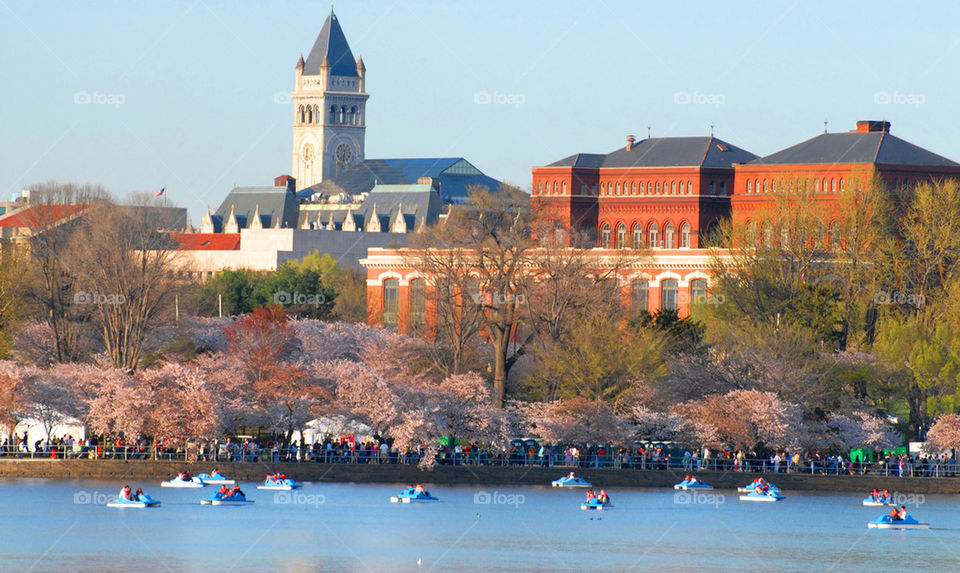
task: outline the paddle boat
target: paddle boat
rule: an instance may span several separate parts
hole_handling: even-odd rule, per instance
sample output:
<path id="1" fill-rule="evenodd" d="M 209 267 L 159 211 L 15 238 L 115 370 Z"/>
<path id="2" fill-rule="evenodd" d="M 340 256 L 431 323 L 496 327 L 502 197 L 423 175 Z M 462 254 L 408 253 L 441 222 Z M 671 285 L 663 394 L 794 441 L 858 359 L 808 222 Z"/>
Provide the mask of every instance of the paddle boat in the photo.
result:
<path id="1" fill-rule="evenodd" d="M 875 497 L 871 495 L 862 500 L 862 506 L 868 506 L 877 507 L 891 505 L 896 505 L 892 497 L 893 496 L 879 496 Z"/>
<path id="2" fill-rule="evenodd" d="M 223 485 L 220 490 L 207 497 L 200 500 L 201 505 L 242 505 L 255 502 L 248 500 L 243 492 L 237 488 L 230 490 Z"/>
<path id="3" fill-rule="evenodd" d="M 590 487 L 593 485 L 584 479 L 579 477 L 575 477 L 573 472 L 569 472 L 571 473 L 552 482 L 552 487 Z"/>
<path id="4" fill-rule="evenodd" d="M 235 485 L 236 480 L 226 478 L 219 470 L 215 470 L 210 473 L 202 473 L 197 476 L 204 484 L 219 485 Z"/>
<path id="5" fill-rule="evenodd" d="M 771 502 L 779 501 L 786 498 L 778 491 L 770 489 L 765 492 L 758 492 L 755 490 L 745 494 L 741 493 L 738 498 L 742 501 Z"/>
<path id="6" fill-rule="evenodd" d="M 404 503 L 421 502 L 438 501 L 438 498 L 431 496 L 423 487 L 421 483 L 416 486 L 409 486 L 401 491 L 399 494 L 390 498 L 391 503 Z"/>
<path id="7" fill-rule="evenodd" d="M 897 520 L 893 519 L 890 515 L 885 514 L 868 523 L 868 528 L 887 529 L 929 529 L 929 524 L 919 522 L 914 518 L 907 515 L 903 519 Z"/>
<path id="8" fill-rule="evenodd" d="M 106 504 L 107 507 L 116 508 L 138 508 L 155 507 L 160 505 L 159 501 L 155 500 L 148 495 L 143 493 L 141 493 L 129 499 L 119 496 L 114 500 Z"/>
<path id="9" fill-rule="evenodd" d="M 686 490 L 691 489 L 708 490 L 712 490 L 715 488 L 692 476 L 687 476 L 684 480 L 674 485 L 674 490 Z"/>
<path id="10" fill-rule="evenodd" d="M 257 489 L 264 490 L 290 490 L 303 487 L 301 484 L 283 474 L 268 474 L 262 485 L 257 486 Z"/>
<path id="11" fill-rule="evenodd" d="M 182 471 L 177 477 L 168 481 L 164 481 L 159 484 L 163 487 L 180 488 L 201 488 L 204 486 L 204 482 L 199 476 L 192 476 Z"/>
<path id="12" fill-rule="evenodd" d="M 581 510 L 595 510 L 600 511 L 612 509 L 613 505 L 609 497 L 603 489 L 597 496 L 593 494 L 592 490 L 587 490 L 587 498 L 585 502 L 581 504 Z"/>
<path id="13" fill-rule="evenodd" d="M 782 490 L 770 482 L 766 482 L 763 478 L 758 478 L 746 486 L 740 487 L 737 489 L 738 493 L 747 493 L 754 492 L 757 487 L 762 487 L 766 486 L 768 490 L 779 492 Z"/>

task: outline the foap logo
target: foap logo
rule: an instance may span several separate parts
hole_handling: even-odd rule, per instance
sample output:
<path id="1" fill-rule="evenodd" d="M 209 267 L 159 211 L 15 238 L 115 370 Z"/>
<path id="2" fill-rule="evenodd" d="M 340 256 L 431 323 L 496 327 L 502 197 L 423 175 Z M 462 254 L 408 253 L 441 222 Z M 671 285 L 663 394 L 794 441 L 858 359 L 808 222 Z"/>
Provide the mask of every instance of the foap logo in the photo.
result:
<path id="1" fill-rule="evenodd" d="M 725 95 L 718 93 L 703 93 L 695 91 L 691 93 L 687 91 L 679 91 L 674 94 L 673 99 L 675 105 L 706 105 L 718 107 L 725 104 Z"/>
<path id="2" fill-rule="evenodd" d="M 878 291 L 874 297 L 874 303 L 878 305 L 901 305 L 912 306 L 919 309 L 925 302 L 925 295 L 917 293 L 905 293 L 882 291 Z"/>
<path id="3" fill-rule="evenodd" d="M 726 296 L 722 294 L 713 294 L 703 293 L 691 294 L 685 291 L 678 291 L 678 304 L 687 305 L 711 305 L 718 306 L 726 303 Z"/>
<path id="4" fill-rule="evenodd" d="M 319 506 L 325 504 L 325 496 L 321 494 L 308 494 L 293 490 L 295 491 L 286 491 L 274 492 L 273 500 L 274 505 L 291 505 L 312 506 L 319 509 Z"/>
<path id="5" fill-rule="evenodd" d="M 526 301 L 525 295 L 521 294 L 505 293 L 497 291 L 481 291 L 470 295 L 476 305 L 487 304 L 497 306 L 507 305 L 512 303 L 518 305 L 523 305 Z"/>
<path id="6" fill-rule="evenodd" d="M 674 494 L 674 503 L 678 505 L 711 505 L 718 507 L 726 502 L 724 494 L 709 493 L 692 490 L 679 491 Z"/>
<path id="7" fill-rule="evenodd" d="M 325 295 L 321 294 L 306 294 L 295 292 L 279 291 L 274 294 L 274 303 L 282 306 L 301 305 L 310 305 L 318 307 L 326 303 Z"/>
<path id="8" fill-rule="evenodd" d="M 908 105 L 917 108 L 924 104 L 926 100 L 924 94 L 904 93 L 897 91 L 890 92 L 882 90 L 874 93 L 874 103 L 877 105 Z"/>
<path id="9" fill-rule="evenodd" d="M 904 506 L 916 508 L 926 503 L 925 495 L 921 494 L 894 492 L 891 496 L 892 498 L 893 505 L 900 506 Z"/>
<path id="10" fill-rule="evenodd" d="M 103 492 L 95 491 L 90 492 L 82 490 L 75 493 L 73 497 L 73 503 L 76 505 L 104 505 L 116 498 L 116 494 L 112 495 Z"/>
<path id="11" fill-rule="evenodd" d="M 114 306 L 124 304 L 126 295 L 120 294 L 88 293 L 84 291 L 78 291 L 74 294 L 73 301 L 75 305 L 92 305 L 105 306 L 103 305 Z"/>
<path id="12" fill-rule="evenodd" d="M 491 92 L 482 90 L 474 93 L 474 103 L 478 105 L 504 105 L 511 106 L 518 108 L 525 103 L 525 95 L 518 93 L 502 93 L 498 91 Z"/>
<path id="13" fill-rule="evenodd" d="M 273 97 L 273 103 L 282 105 L 291 104 L 292 100 L 291 96 L 285 92 L 276 92 Z"/>
<path id="14" fill-rule="evenodd" d="M 498 491 L 489 492 L 482 490 L 474 494 L 474 503 L 477 505 L 502 505 L 513 506 L 516 508 L 525 503 L 525 496 L 522 494 L 509 493 L 509 494 Z"/>
<path id="15" fill-rule="evenodd" d="M 125 94 L 115 93 L 107 93 L 95 92 L 91 93 L 85 90 L 82 90 L 74 93 L 73 98 L 76 105 L 110 105 L 118 108 L 126 102 Z"/>

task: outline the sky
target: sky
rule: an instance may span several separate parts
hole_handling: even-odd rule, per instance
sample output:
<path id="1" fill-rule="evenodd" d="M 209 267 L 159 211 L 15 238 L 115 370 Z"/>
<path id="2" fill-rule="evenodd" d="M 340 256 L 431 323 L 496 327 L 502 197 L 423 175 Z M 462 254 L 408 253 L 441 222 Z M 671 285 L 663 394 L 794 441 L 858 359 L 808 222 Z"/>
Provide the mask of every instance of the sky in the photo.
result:
<path id="1" fill-rule="evenodd" d="M 626 135 L 689 136 L 713 134 L 758 155 L 766 155 L 824 132 L 853 130 L 858 119 L 887 119 L 895 135 L 960 162 L 960 73 L 960 3 L 727 2 L 648 2 L 611 0 L 564 2 L 351 1 L 333 6 L 355 57 L 362 54 L 367 70 L 367 158 L 464 157 L 487 174 L 529 189 L 530 169 L 578 152 L 607 153 L 625 144 Z M 48 181 L 102 184 L 116 196 L 165 188 L 169 201 L 187 208 L 195 226 L 208 205 L 215 209 L 234 185 L 271 185 L 275 176 L 291 172 L 292 110 L 287 94 L 293 90 L 297 57 L 308 54 L 330 9 L 330 3 L 193 0 L 162 2 L 59 2 L 0 0 L 0 199 L 5 200 L 31 184 Z"/>

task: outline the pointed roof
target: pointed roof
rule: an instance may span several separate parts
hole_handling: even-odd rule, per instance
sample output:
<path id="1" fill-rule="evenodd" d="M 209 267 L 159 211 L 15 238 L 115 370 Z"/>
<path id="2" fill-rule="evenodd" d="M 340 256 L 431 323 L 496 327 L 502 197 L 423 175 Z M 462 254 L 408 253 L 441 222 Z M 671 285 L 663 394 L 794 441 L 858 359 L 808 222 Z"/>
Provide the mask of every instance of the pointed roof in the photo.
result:
<path id="1" fill-rule="evenodd" d="M 751 162 L 753 165 L 826 164 L 859 163 L 881 165 L 899 165 L 955 168 L 960 166 L 955 162 L 895 136 L 886 131 L 875 131 L 863 132 L 854 131 L 849 132 L 821 134 L 805 141 Z"/>
<path id="2" fill-rule="evenodd" d="M 263 226 L 260 213 L 259 204 L 256 204 L 252 220 L 248 222 L 248 228 L 253 229 L 262 229 Z"/>
<path id="3" fill-rule="evenodd" d="M 309 75 L 318 75 L 322 64 L 326 61 L 330 66 L 330 74 L 338 76 L 358 77 L 357 65 L 335 14 L 331 10 L 306 60 L 303 73 Z"/>

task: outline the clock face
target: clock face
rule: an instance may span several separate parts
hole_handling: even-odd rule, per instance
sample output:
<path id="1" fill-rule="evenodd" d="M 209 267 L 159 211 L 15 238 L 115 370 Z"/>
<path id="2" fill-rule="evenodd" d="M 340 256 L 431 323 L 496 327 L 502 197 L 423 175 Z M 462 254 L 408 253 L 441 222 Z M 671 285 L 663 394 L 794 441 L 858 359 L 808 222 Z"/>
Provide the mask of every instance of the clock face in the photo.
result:
<path id="1" fill-rule="evenodd" d="M 306 163 L 310 163 L 312 159 L 313 155 L 313 149 L 311 145 L 306 145 L 302 151 L 302 160 Z"/>
<path id="2" fill-rule="evenodd" d="M 341 143 L 336 147 L 335 154 L 335 158 L 338 164 L 346 164 L 350 162 L 353 154 L 351 149 L 349 145 L 345 143 Z"/>

